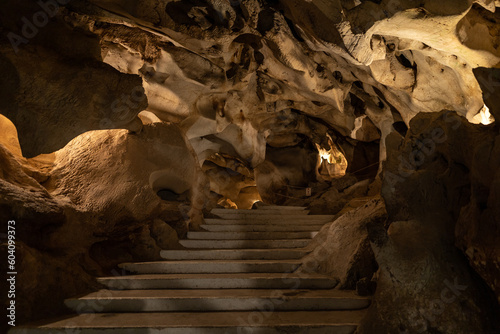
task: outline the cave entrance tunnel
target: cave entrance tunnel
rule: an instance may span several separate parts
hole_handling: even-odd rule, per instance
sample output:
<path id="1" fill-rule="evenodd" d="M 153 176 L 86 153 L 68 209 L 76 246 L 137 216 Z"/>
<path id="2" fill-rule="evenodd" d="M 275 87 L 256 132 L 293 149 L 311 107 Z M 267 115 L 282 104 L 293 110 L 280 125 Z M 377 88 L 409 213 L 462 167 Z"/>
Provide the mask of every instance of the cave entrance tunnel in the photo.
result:
<path id="1" fill-rule="evenodd" d="M 379 162 L 380 141 L 366 142 L 354 140 L 337 135 L 327 133 L 321 140 L 314 140 L 304 135 L 297 145 L 280 147 L 267 144 L 265 160 L 253 168 L 242 159 L 222 153 L 217 153 L 218 157 L 209 157 L 201 168 L 210 181 L 210 189 L 213 196 L 212 202 L 222 207 L 236 209 L 252 209 L 257 201 L 277 205 L 306 205 L 309 198 L 327 190 L 339 183 L 337 180 L 345 177 L 358 181 L 375 178 L 379 169 Z"/>

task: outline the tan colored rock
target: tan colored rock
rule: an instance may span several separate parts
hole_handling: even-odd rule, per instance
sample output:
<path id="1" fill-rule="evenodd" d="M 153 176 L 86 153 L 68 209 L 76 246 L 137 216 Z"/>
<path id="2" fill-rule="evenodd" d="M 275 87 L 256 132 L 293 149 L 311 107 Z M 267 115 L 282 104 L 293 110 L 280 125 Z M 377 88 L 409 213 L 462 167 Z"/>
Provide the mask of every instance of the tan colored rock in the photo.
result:
<path id="1" fill-rule="evenodd" d="M 488 287 L 498 295 L 498 211 L 498 129 L 490 123 L 499 118 L 497 68 L 500 61 L 497 0 L 431 0 L 335 1 L 313 0 L 268 1 L 246 0 L 169 1 L 73 0 L 17 52 L 5 37 L 0 44 L 0 175 L 0 218 L 5 221 L 14 217 L 24 222 L 20 230 L 26 264 L 21 273 L 31 280 L 47 280 L 47 286 L 23 304 L 28 318 L 47 307 L 41 300 L 58 286 L 39 263 L 61 271 L 63 280 L 82 271 L 74 265 L 64 268 L 59 263 L 78 263 L 86 274 L 56 298 L 59 303 L 66 293 L 88 289 L 87 274 L 100 275 L 122 261 L 158 259 L 159 248 L 176 248 L 188 229 L 197 229 L 203 221 L 202 213 L 218 205 L 250 209 L 254 201 L 309 206 L 311 212 L 338 214 L 339 218 L 323 231 L 329 256 L 312 267 L 339 277 L 343 287 L 355 287 L 357 281 L 370 282 L 374 267 L 368 236 L 379 267 L 377 292 L 361 333 L 389 333 L 401 331 L 465 333 L 493 331 L 495 306 Z M 0 32 L 20 32 L 19 17 L 40 9 L 37 2 L 5 0 L 0 13 Z M 377 195 L 380 183 L 390 218 L 387 224 L 367 224 L 371 207 L 363 207 L 367 196 Z M 455 279 L 468 287 L 439 313 L 439 295 Z M 318 148 L 337 147 L 347 162 L 325 164 L 318 166 Z M 451 110 L 464 118 L 440 119 L 442 110 Z M 62 251 L 68 254 L 62 258 L 46 255 Z M 29 294 L 35 290 L 28 284 L 20 288 Z M 304 192 L 309 186 L 314 190 L 309 198 Z M 346 171 L 347 177 L 334 179 Z"/>
<path id="2" fill-rule="evenodd" d="M 0 115 L 0 132 L 2 135 L 0 138 L 0 143 L 9 151 L 14 155 L 19 158 L 23 156 L 22 153 L 18 138 L 17 131 L 16 127 L 14 125 L 9 119 L 2 115 Z"/>
<path id="3" fill-rule="evenodd" d="M 147 106 L 147 99 L 144 94 L 141 77 L 125 75 L 95 60 L 80 64 L 71 63 L 68 59 L 53 51 L 39 47 L 39 52 L 21 52 L 17 54 L 7 46 L 1 46 L 0 66 L 8 70 L 9 75 L 5 76 L 0 84 L 8 99 L 2 99 L 1 109 L 4 116 L 10 119 L 16 126 L 24 156 L 31 157 L 44 153 L 50 153 L 60 149 L 75 137 L 90 130 L 125 128 L 135 131 L 139 130 L 137 114 Z M 81 89 L 91 84 L 96 85 L 91 89 Z"/>
<path id="4" fill-rule="evenodd" d="M 139 221 L 144 221 L 161 211 L 161 200 L 155 192 L 161 189 L 170 189 L 178 195 L 190 189 L 195 175 L 195 162 L 178 128 L 173 125 L 159 124 L 146 125 L 140 135 L 129 134 L 127 130 L 112 130 L 89 132 L 74 139 L 63 149 L 56 153 L 56 158 L 48 187 L 54 196 L 66 196 L 80 208 L 85 211 L 96 212 L 107 215 L 116 223 L 126 217 Z"/>
<path id="5" fill-rule="evenodd" d="M 325 225 L 320 231 L 309 246 L 313 251 L 302 259 L 302 263 L 301 271 L 312 272 L 318 272 L 338 278 L 340 282 L 340 288 L 345 289 L 355 289 L 357 283 L 360 279 L 365 278 L 371 279 L 377 269 L 377 265 L 372 252 L 368 238 L 367 224 L 375 221 L 384 219 L 386 214 L 384 204 L 381 198 L 363 201 L 365 204 L 343 214 L 334 221 Z"/>
<path id="6" fill-rule="evenodd" d="M 434 114 L 420 114 L 411 121 L 408 135 L 404 138 L 394 133 L 388 137 L 388 158 L 384 173 L 382 191 L 390 218 L 394 220 L 406 220 L 391 224 L 389 231 L 389 241 L 376 242 L 375 253 L 381 269 L 376 297 L 379 301 L 373 309 L 374 314 L 398 314 L 392 319 L 378 324 L 371 318 L 367 320 L 366 332 L 396 327 L 410 317 L 415 321 L 404 325 L 407 330 L 416 330 L 418 319 L 420 328 L 436 327 L 452 331 L 487 331 L 496 326 L 496 306 L 494 294 L 498 297 L 497 273 L 498 259 L 496 247 L 498 236 L 490 231 L 496 230 L 495 218 L 497 214 L 495 178 L 499 168 L 497 131 L 491 126 L 473 125 L 449 112 Z M 441 302 L 449 312 L 440 312 L 439 324 L 434 320 L 425 321 L 425 312 L 444 289 L 450 289 L 449 282 L 455 281 L 466 289 L 450 302 Z M 460 309 L 465 302 L 475 305 L 474 309 L 493 312 L 473 312 L 468 317 L 450 316 L 454 313 L 463 314 Z M 391 310 L 385 306 L 407 300 L 411 296 L 420 296 L 412 301 L 412 305 Z M 416 270 L 420 274 L 411 276 L 407 274 Z M 471 275 L 469 265 L 477 272 Z M 480 274 L 484 282 L 479 281 L 476 273 Z M 484 283 L 492 290 L 484 290 Z"/>

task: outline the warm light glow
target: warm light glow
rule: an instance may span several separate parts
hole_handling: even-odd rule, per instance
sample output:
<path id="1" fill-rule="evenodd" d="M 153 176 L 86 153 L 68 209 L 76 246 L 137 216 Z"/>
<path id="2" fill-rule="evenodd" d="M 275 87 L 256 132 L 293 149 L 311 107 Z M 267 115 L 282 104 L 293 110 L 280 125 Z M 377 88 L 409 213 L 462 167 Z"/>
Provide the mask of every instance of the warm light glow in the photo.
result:
<path id="1" fill-rule="evenodd" d="M 322 148 L 318 146 L 319 155 L 320 155 L 322 159 L 327 161 L 329 163 L 333 163 L 332 159 L 332 155 L 327 150 Z"/>
<path id="2" fill-rule="evenodd" d="M 238 207 L 231 199 L 224 197 L 217 202 L 218 205 L 222 206 L 227 209 L 238 209 Z"/>
<path id="3" fill-rule="evenodd" d="M 481 122 L 483 125 L 487 125 L 492 123 L 493 121 L 493 117 L 490 112 L 488 107 L 485 105 L 482 110 L 480 114 L 481 116 Z"/>
<path id="4" fill-rule="evenodd" d="M 316 145 L 319 154 L 318 169 L 321 178 L 330 180 L 335 177 L 339 177 L 344 175 L 347 168 L 347 161 L 345 157 L 337 146 L 333 141 L 329 135 L 327 135 L 328 139 L 328 149 L 324 148 L 317 144 Z"/>
<path id="5" fill-rule="evenodd" d="M 484 125 L 488 125 L 494 122 L 495 120 L 493 116 L 491 114 L 489 109 L 485 104 L 482 109 L 480 111 L 473 119 L 473 123 L 478 124 L 480 123 Z"/>

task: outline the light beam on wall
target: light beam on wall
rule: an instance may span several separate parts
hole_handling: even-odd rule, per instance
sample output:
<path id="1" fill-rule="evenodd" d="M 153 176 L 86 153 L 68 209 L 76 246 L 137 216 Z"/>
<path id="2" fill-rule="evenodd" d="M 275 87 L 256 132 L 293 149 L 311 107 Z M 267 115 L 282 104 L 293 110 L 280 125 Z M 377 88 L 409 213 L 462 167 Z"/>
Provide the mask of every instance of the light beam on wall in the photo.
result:
<path id="1" fill-rule="evenodd" d="M 344 155 L 333 141 L 330 136 L 326 135 L 328 136 L 328 148 L 321 147 L 320 145 L 316 144 L 318 151 L 318 155 L 319 159 L 318 164 L 318 171 L 321 178 L 326 180 L 330 180 L 334 178 L 344 176 L 347 169 L 348 164 L 346 159 Z"/>
<path id="2" fill-rule="evenodd" d="M 329 163 L 333 163 L 332 154 L 327 150 L 322 148 L 318 145 L 317 144 L 318 151 L 321 158 L 321 159 L 325 160 Z"/>
<path id="3" fill-rule="evenodd" d="M 485 104 L 483 107 L 476 116 L 475 115 L 472 121 L 475 124 L 479 124 L 488 125 L 494 122 L 495 120 L 489 109 Z"/>

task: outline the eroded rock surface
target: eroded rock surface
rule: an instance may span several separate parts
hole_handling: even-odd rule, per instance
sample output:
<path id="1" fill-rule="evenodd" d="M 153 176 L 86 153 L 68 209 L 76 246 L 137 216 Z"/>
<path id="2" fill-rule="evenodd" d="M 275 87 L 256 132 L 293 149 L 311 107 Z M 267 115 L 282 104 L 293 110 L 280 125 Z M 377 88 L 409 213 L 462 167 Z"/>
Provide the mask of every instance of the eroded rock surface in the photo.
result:
<path id="1" fill-rule="evenodd" d="M 422 114 L 415 117 L 410 124 L 410 129 L 405 138 L 394 132 L 388 139 L 388 158 L 385 168 L 382 190 L 391 224 L 386 234 L 384 226 L 372 227 L 371 234 L 376 260 L 380 267 L 374 304 L 365 325 L 360 329 L 361 333 L 404 331 L 419 333 L 435 331 L 443 332 L 476 332 L 483 333 L 498 330 L 498 287 L 497 282 L 498 258 L 497 254 L 498 234 L 494 233 L 498 228 L 498 220 L 495 216 L 497 205 L 495 181 L 499 166 L 496 151 L 498 133 L 495 127 L 475 126 L 450 112 L 434 114 Z M 480 225 L 488 235 L 480 237 Z M 475 272 L 470 271 L 470 266 L 474 268 Z"/>
<path id="2" fill-rule="evenodd" d="M 367 198 L 363 201 L 359 199 L 358 207 L 347 210 L 339 215 L 337 219 L 323 227 L 310 245 L 312 252 L 302 260 L 303 264 L 300 271 L 309 272 L 319 272 L 339 278 L 340 289 L 355 289 L 358 282 L 363 279 L 371 280 L 378 268 L 372 250 L 368 236 L 367 225 L 386 221 L 386 213 L 382 198 L 373 199 Z"/>
<path id="3" fill-rule="evenodd" d="M 188 208 L 192 197 L 193 182 L 200 171 L 177 126 L 165 124 L 145 125 L 141 134 L 133 134 L 125 130 L 107 130 L 88 132 L 75 138 L 62 149 L 51 154 L 28 159 L 15 155 L 0 143 L 0 219 L 5 222 L 15 219 L 16 223 L 17 248 L 16 252 L 18 277 L 19 315 L 17 320 L 21 323 L 51 316 L 66 312 L 63 299 L 99 288 L 94 276 L 122 273 L 115 267 L 121 262 L 160 259 L 160 250 L 182 248 L 178 243 L 179 237 L 184 237 L 193 211 Z M 162 189 L 173 190 L 174 197 L 163 201 L 156 193 Z M 3 127 L 12 133 L 13 124 Z M 8 142 L 15 148 L 20 144 Z M 6 250 L 6 244 L 2 244 L 2 249 Z M 61 281 L 68 282 L 61 287 Z"/>
<path id="4" fill-rule="evenodd" d="M 46 282 L 42 290 L 24 284 L 20 289 L 31 296 L 24 305 L 20 322 L 62 312 L 62 308 L 49 309 L 45 295 L 58 283 L 50 279 L 50 270 L 63 269 L 61 278 L 80 277 L 54 298 L 60 300 L 92 287 L 91 276 L 114 270 L 119 262 L 158 259 L 160 248 L 179 248 L 177 240 L 203 223 L 203 214 L 215 207 L 251 208 L 255 202 L 308 206 L 312 213 L 336 214 L 337 219 L 321 231 L 331 255 L 313 269 L 336 275 L 345 289 L 377 282 L 373 305 L 359 333 L 485 333 L 495 330 L 499 294 L 498 213 L 499 135 L 495 119 L 499 119 L 500 55 L 498 0 L 384 0 L 380 1 L 260 0 L 156 0 L 122 1 L 73 0 L 62 6 L 43 2 L 5 0 L 0 15 L 0 218 L 4 221 L 15 218 L 19 223 L 23 278 Z M 389 218 L 382 222 L 378 201 L 369 201 L 381 192 Z M 334 259 L 343 258 L 341 267 Z"/>

